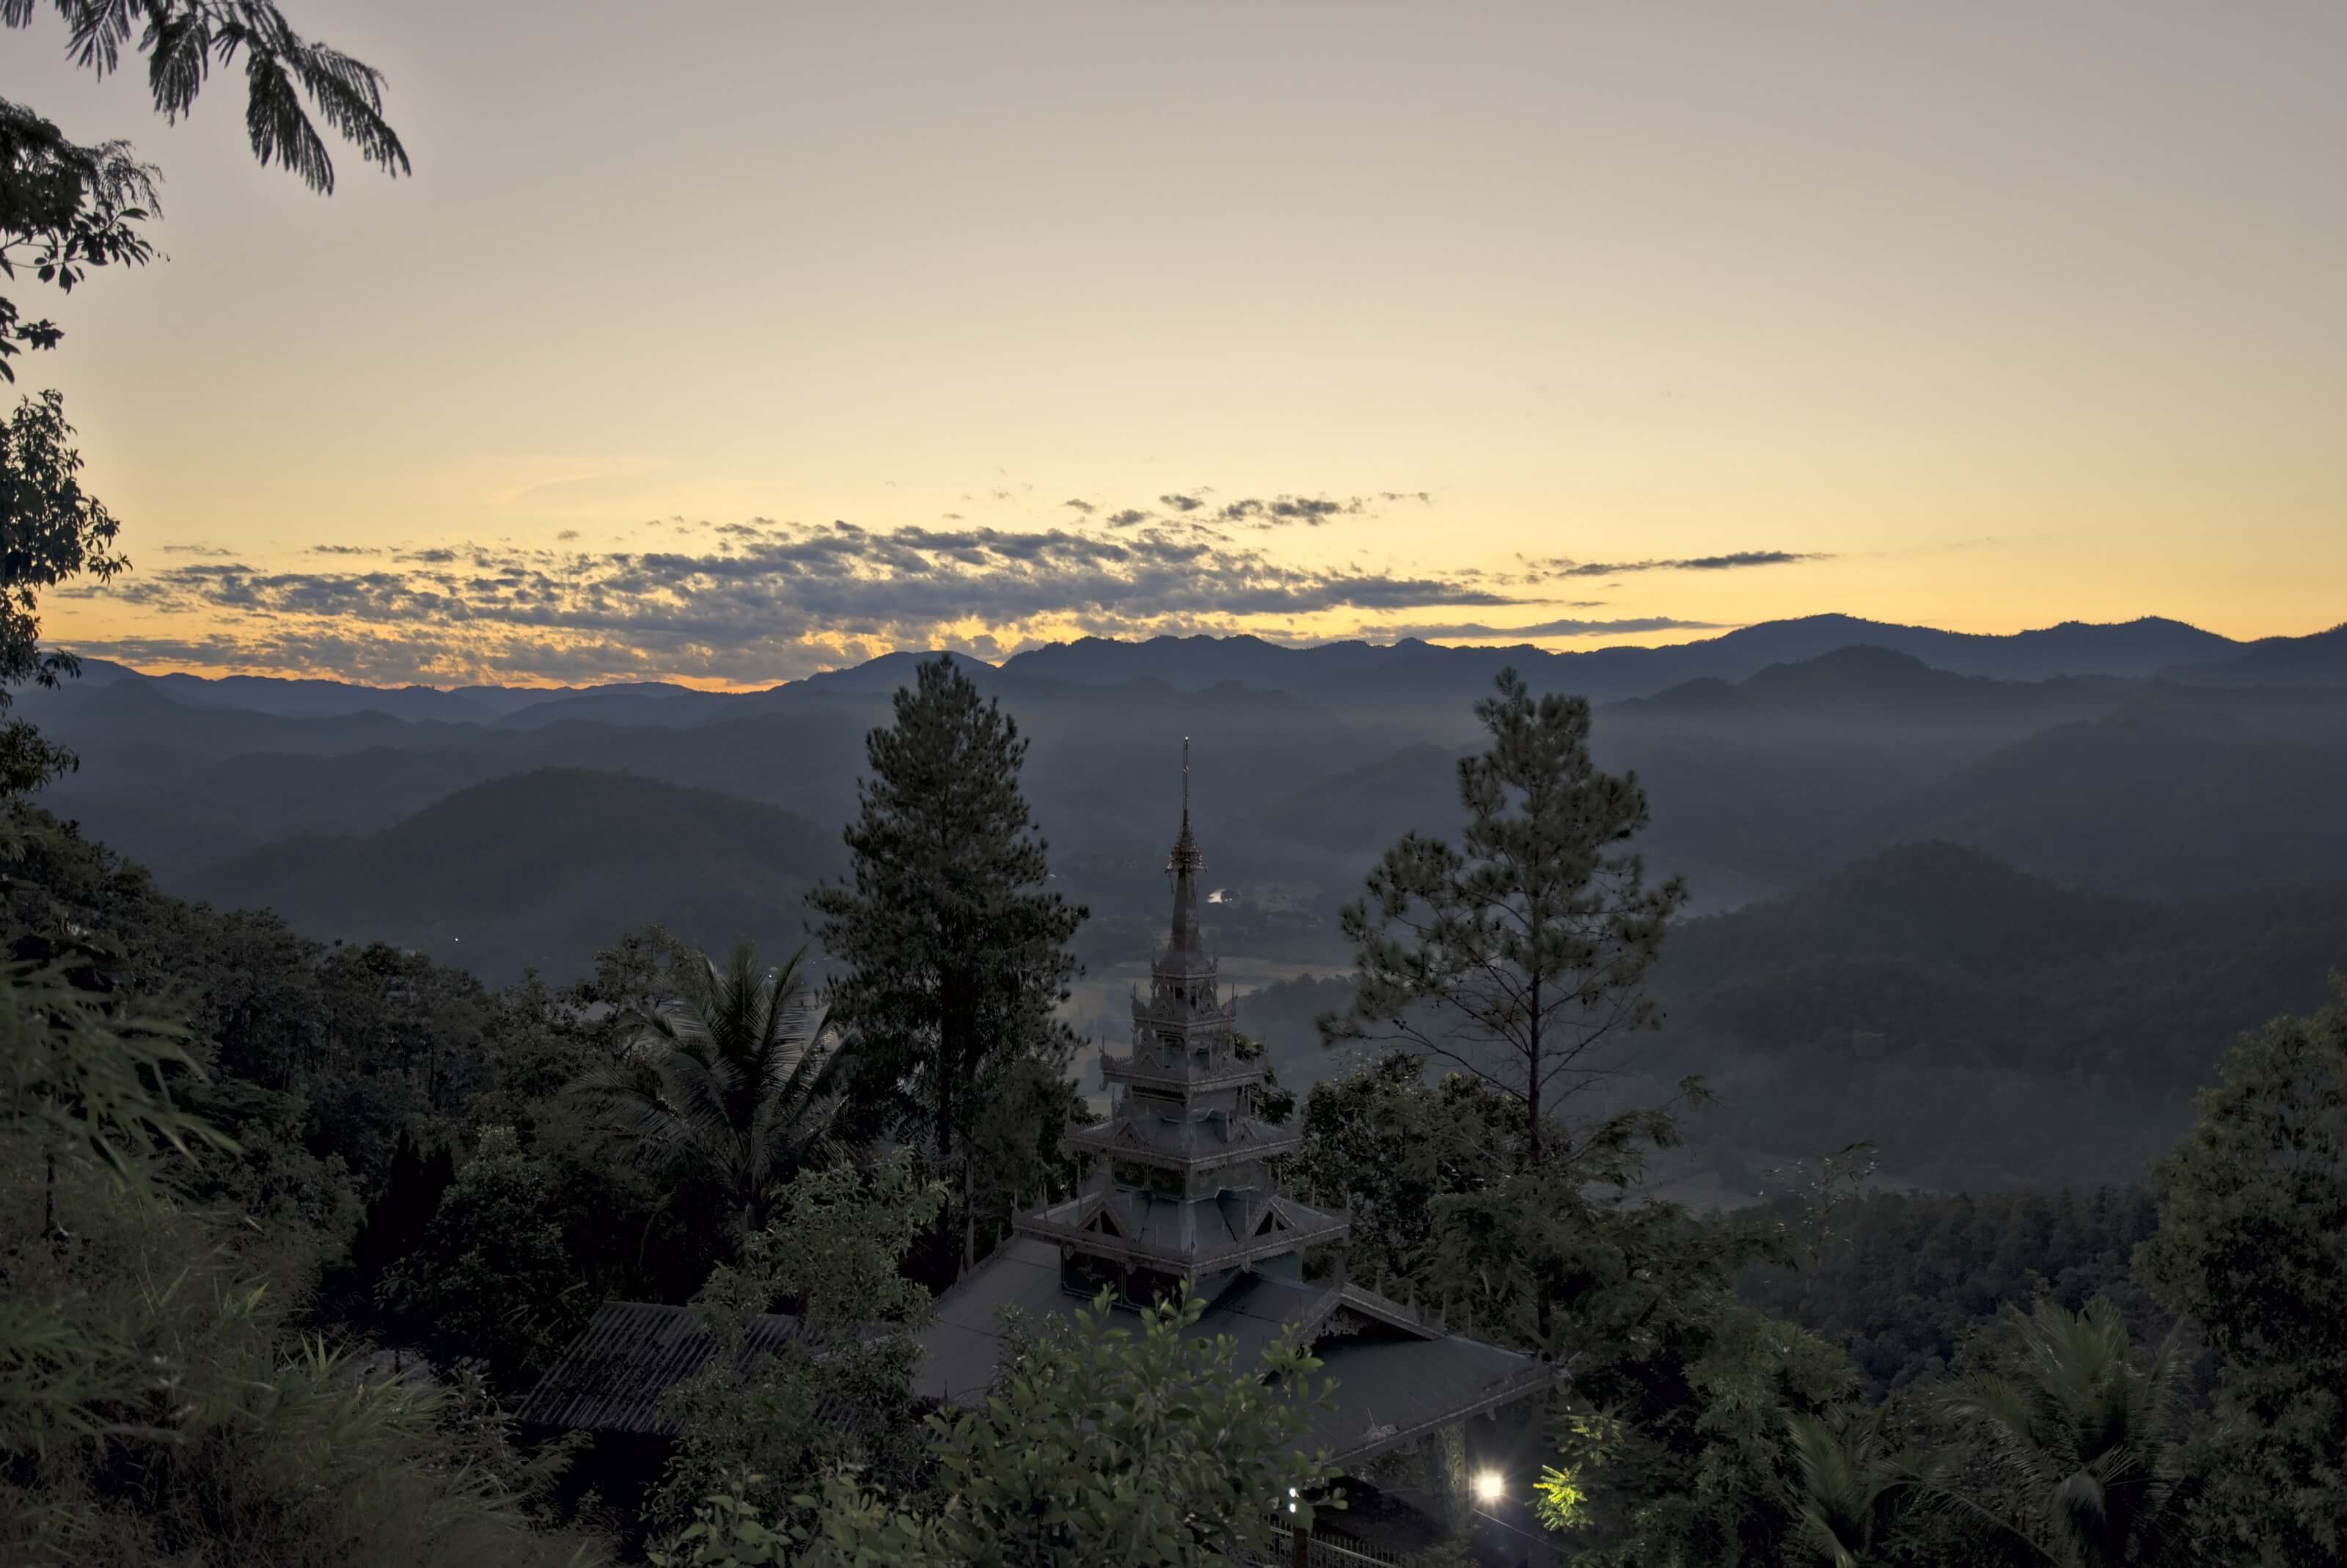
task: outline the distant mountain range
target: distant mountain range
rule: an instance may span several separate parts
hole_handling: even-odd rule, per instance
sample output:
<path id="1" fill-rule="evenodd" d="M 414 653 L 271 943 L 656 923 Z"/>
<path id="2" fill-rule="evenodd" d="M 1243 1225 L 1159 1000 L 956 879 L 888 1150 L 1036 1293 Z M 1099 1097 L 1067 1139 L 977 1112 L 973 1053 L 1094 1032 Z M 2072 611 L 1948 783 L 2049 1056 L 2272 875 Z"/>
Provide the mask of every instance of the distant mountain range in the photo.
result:
<path id="1" fill-rule="evenodd" d="M 1107 969 L 1144 954 L 1163 920 L 1162 867 L 1178 809 L 1181 740 L 1192 736 L 1194 806 L 1231 949 L 1288 964 L 1340 963 L 1335 917 L 1377 856 L 1405 832 L 1457 832 L 1457 757 L 1478 735 L 1471 707 L 1506 661 L 1543 683 L 1617 688 L 1598 704 L 1592 740 L 1602 765 L 1637 772 L 1652 801 L 1652 826 L 1635 841 L 1654 875 L 1684 873 L 1701 912 L 1776 897 L 1887 845 L 1944 838 L 2076 888 L 2168 900 L 2347 875 L 2347 683 L 2217 679 L 2209 671 L 2320 671 L 2340 634 L 2241 646 L 2164 620 L 1978 639 L 1828 617 L 1758 627 L 1678 648 L 1574 653 L 1348 644 L 1296 651 L 1246 638 L 1074 642 L 965 669 L 1015 717 L 1030 743 L 1024 784 L 1064 890 L 1092 907 L 1082 951 Z M 778 811 L 815 835 L 743 860 L 775 888 L 800 888 L 835 851 L 874 729 L 920 656 L 907 653 L 757 692 L 720 695 L 655 684 L 563 691 L 374 689 L 323 682 L 154 677 L 90 661 L 83 682 L 17 693 L 17 711 L 81 754 L 83 768 L 44 792 L 46 804 L 155 870 L 167 886 L 221 902 L 270 902 L 322 933 L 464 942 L 491 979 L 524 962 L 573 969 L 654 904 L 721 929 L 731 919 L 779 941 L 798 928 L 734 879 L 720 841 L 734 830 L 779 845 Z M 448 858 L 503 868 L 507 903 L 454 892 L 469 870 Z M 662 815 L 658 852 L 630 857 L 629 813 Z"/>
<path id="2" fill-rule="evenodd" d="M 1540 690 L 1572 690 L 1601 702 L 1645 695 L 1692 679 L 1740 680 L 1773 664 L 1800 661 L 1858 644 L 1885 649 L 1954 672 L 2028 681 L 2066 675 L 2148 676 L 2172 665 L 2214 663 L 2240 651 L 2244 645 L 2173 620 L 2148 619 L 2116 625 L 2069 624 L 2002 636 L 1957 633 L 1830 614 L 1757 624 L 1714 638 L 1656 648 L 1624 647 L 1556 653 L 1533 647 L 1446 647 L 1409 639 L 1389 646 L 1351 641 L 1291 649 L 1250 637 L 1160 638 L 1134 643 L 1092 638 L 1022 651 L 1005 661 L 1003 671 L 1091 686 L 1151 678 L 1192 690 L 1227 680 L 1330 698 L 1486 684 L 1501 667 L 1513 663 Z"/>
<path id="3" fill-rule="evenodd" d="M 2169 679 L 2188 684 L 2227 686 L 2274 685 L 2291 686 L 2347 684 L 2347 623 L 2325 632 L 2296 638 L 2272 638 L 2252 642 L 2236 656 L 2204 663 L 2188 663 L 2165 671 Z"/>
<path id="4" fill-rule="evenodd" d="M 958 654 L 955 661 L 992 691 L 1019 692 L 1040 682 L 1098 689 L 1146 681 L 1193 692 L 1229 683 L 1309 697 L 1333 708 L 1456 712 L 1460 697 L 1480 694 L 1499 669 L 1512 663 L 1537 690 L 1575 692 L 1600 702 L 1649 697 L 1690 681 L 1739 682 L 1774 665 L 1797 663 L 1858 645 L 1904 654 L 1937 671 L 2006 681 L 2036 682 L 2063 677 L 2168 678 L 2197 685 L 2347 685 L 2347 627 L 2306 637 L 2241 642 L 2163 618 L 2109 624 L 2068 623 L 2006 635 L 1959 633 L 1829 614 L 1755 625 L 1679 645 L 1553 651 L 1533 647 L 1449 647 L 1407 639 L 1388 646 L 1356 641 L 1294 648 L 1246 635 L 1118 641 L 1091 637 L 1023 651 L 995 666 Z M 572 720 L 670 728 L 755 707 L 776 692 L 722 694 L 659 682 L 554 689 L 486 686 L 379 688 L 320 680 L 144 674 L 118 663 L 87 659 L 84 680 L 93 685 L 142 680 L 183 704 L 240 708 L 287 717 L 325 717 L 371 711 L 405 719 L 532 728 Z M 922 653 L 903 651 L 789 684 L 837 694 L 885 693 L 906 682 Z"/>

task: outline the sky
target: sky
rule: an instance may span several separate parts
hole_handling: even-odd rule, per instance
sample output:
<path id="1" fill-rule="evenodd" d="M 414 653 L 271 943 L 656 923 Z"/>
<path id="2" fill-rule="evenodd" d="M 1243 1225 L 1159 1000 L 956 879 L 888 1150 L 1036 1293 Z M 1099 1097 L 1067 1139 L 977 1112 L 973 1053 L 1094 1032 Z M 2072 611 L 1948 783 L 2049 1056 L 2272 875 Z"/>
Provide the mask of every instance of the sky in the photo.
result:
<path id="1" fill-rule="evenodd" d="M 56 385 L 135 569 L 105 589 L 53 591 L 43 610 L 53 641 L 139 666 L 446 684 L 659 679 L 759 687 L 897 648 L 951 646 L 990 658 L 1066 636 L 1214 632 L 1593 646 L 1680 640 L 1825 610 L 1977 631 L 2164 614 L 2239 638 L 2319 631 L 2347 616 L 2346 5 L 2167 0 L 1451 4 L 783 4 L 774 0 L 284 0 L 293 25 L 380 67 L 414 175 L 393 180 L 341 149 L 331 198 L 251 158 L 239 70 L 218 71 L 190 118 L 167 126 L 134 72 L 99 82 L 70 67 L 56 15 L 0 37 L 0 89 L 85 141 L 125 136 L 164 171 L 163 261 L 56 296 L 20 279 L 13 295 L 67 329 L 61 349 L 19 364 L 19 391 Z"/>

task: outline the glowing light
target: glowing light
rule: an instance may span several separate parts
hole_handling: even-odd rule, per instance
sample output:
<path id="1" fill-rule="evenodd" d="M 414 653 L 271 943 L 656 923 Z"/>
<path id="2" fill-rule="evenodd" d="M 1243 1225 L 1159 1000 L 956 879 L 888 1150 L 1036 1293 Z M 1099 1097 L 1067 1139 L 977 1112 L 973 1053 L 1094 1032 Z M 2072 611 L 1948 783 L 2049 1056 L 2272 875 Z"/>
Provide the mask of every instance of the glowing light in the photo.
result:
<path id="1" fill-rule="evenodd" d="M 1501 1501 L 1504 1494 L 1504 1478 L 1499 1471 L 1487 1470 L 1477 1474 L 1473 1481 L 1474 1491 L 1478 1501 L 1491 1503 Z"/>

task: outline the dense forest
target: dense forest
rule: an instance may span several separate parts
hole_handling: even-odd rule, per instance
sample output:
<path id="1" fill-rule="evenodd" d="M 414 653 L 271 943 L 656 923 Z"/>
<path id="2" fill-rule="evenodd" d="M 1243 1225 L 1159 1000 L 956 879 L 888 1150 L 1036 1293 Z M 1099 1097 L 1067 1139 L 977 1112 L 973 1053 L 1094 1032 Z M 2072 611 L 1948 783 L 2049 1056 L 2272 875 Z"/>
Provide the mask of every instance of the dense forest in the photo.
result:
<path id="1" fill-rule="evenodd" d="M 864 805 L 811 909 L 835 977 L 745 947 L 704 958 L 657 927 L 612 936 L 579 981 L 497 988 L 414 953 L 307 939 L 274 915 L 189 903 L 21 797 L 8 814 L 9 1077 L 5 1542 L 10 1562 L 1211 1562 L 1267 1549 L 1257 1476 L 1301 1462 L 1286 1444 L 1313 1393 L 1309 1355 L 1243 1368 L 1181 1334 L 1184 1307 L 1049 1327 L 983 1409 L 923 1411 L 907 1382 L 927 1302 L 989 1250 L 1019 1203 L 1066 1187 L 1055 1133 L 1086 1113 L 1064 1076 L 1076 1042 L 1055 1016 L 1083 911 L 1056 895 L 1021 799 L 1016 726 L 940 661 L 873 734 Z M 1481 779 L 1463 777 L 1460 845 L 1398 843 L 1348 914 L 1361 977 L 1287 988 L 1319 1007 L 1333 1066 L 1283 1110 L 1306 1133 L 1287 1179 L 1354 1216 L 1349 1266 L 1475 1322 L 1480 1334 L 1559 1356 L 1523 1522 L 1533 1532 L 1430 1551 L 1628 1563 L 2321 1562 L 2339 1530 L 2328 1302 L 2346 1280 L 2347 997 L 2208 1050 L 2197 1120 L 2131 1182 L 2064 1193 L 1894 1194 L 1862 1145 L 1747 1173 L 1765 1203 L 1699 1214 L 1646 1191 L 1644 1173 L 1711 1109 L 1703 1085 L 1628 1109 L 1577 1086 L 1594 1063 L 1583 1009 L 1509 1015 L 1469 996 L 1498 961 L 1651 1001 L 1676 964 L 1717 1007 L 1752 1005 L 1721 977 L 1790 968 L 1831 903 L 1781 910 L 1776 929 L 1676 920 L 1676 885 L 1624 880 L 1581 901 L 1568 948 L 1527 949 L 1471 918 L 1421 944 L 1384 916 L 1464 897 L 1552 897 L 1537 871 L 1491 882 L 1501 844 L 1569 881 L 1647 809 L 1634 785 L 1585 767 L 1586 706 L 1501 687 Z M 854 1355 L 785 1345 L 671 1391 L 687 1435 L 636 1477 L 509 1413 L 604 1300 L 694 1303 L 722 1334 L 784 1308 Z M 2039 919 L 2002 868 L 1973 861 L 1966 908 L 2001 926 L 1934 962 L 2062 968 L 2124 951 L 2117 989 L 2160 916 L 2114 899 L 2081 921 L 2051 892 Z M 1817 1017 L 1897 1027 L 1903 988 L 1850 979 Z M 1292 1479 L 1343 1540 L 1345 1487 L 1308 1465 Z M 1878 917 L 1857 946 L 1913 960 L 1912 938 Z M 1997 1050 L 1999 1004 L 1976 998 L 1967 1027 Z M 1473 1047 L 1438 1020 L 1465 1009 L 1493 1025 Z M 1627 1037 L 1632 1082 L 1669 1037 Z M 1588 805 L 1543 816 L 1530 803 L 1563 787 Z M 2085 1055 L 2074 1013 L 2042 1037 Z M 1115 1423 L 1172 1400 L 1145 1438 Z M 1850 873 L 1863 886 L 1901 874 L 1897 858 Z M 907 901 L 907 877 L 953 898 Z"/>

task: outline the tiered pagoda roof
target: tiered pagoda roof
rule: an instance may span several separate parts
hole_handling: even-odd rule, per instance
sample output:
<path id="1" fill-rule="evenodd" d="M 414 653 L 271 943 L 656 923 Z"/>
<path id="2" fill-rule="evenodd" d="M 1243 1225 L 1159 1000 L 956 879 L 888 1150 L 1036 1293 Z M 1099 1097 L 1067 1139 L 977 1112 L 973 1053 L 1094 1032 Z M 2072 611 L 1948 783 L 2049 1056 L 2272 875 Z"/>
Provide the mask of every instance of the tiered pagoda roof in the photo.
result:
<path id="1" fill-rule="evenodd" d="M 1014 1307 L 1028 1319 L 1071 1312 L 1108 1286 L 1124 1306 L 1140 1307 L 1185 1283 L 1209 1304 L 1192 1333 L 1234 1337 L 1245 1366 L 1290 1327 L 1310 1346 L 1336 1383 L 1332 1405 L 1317 1418 L 1306 1441 L 1340 1462 L 1358 1460 L 1547 1389 L 1553 1368 L 1531 1357 L 1448 1332 L 1442 1321 L 1350 1282 L 1339 1250 L 1325 1279 L 1305 1279 L 1305 1249 L 1336 1247 L 1348 1235 L 1348 1217 L 1303 1204 L 1281 1191 L 1272 1162 L 1299 1146 L 1300 1132 L 1271 1126 L 1256 1114 L 1266 1066 L 1237 1054 L 1236 1002 L 1222 996 L 1215 957 L 1205 948 L 1198 917 L 1202 856 L 1189 819 L 1186 743 L 1182 825 L 1166 866 L 1174 896 L 1169 938 L 1153 957 L 1148 993 L 1133 995 L 1131 1049 L 1101 1053 L 1102 1075 L 1113 1098 L 1107 1121 L 1067 1132 L 1062 1144 L 1088 1165 L 1076 1196 L 1017 1218 L 1014 1237 L 941 1299 L 916 1388 L 947 1401 L 982 1398 L 1002 1349 L 999 1313 Z"/>
<path id="2" fill-rule="evenodd" d="M 1301 1134 L 1272 1126 L 1255 1114 L 1266 1067 L 1237 1055 L 1235 1001 L 1221 997 L 1216 958 L 1204 946 L 1198 910 L 1203 859 L 1189 820 L 1185 742 L 1184 807 L 1180 832 L 1166 864 L 1174 899 L 1168 940 L 1153 957 L 1149 991 L 1132 998 L 1133 1036 L 1128 1054 L 1101 1053 L 1102 1076 L 1114 1097 L 1107 1121 L 1066 1133 L 1064 1147 L 1089 1165 L 1076 1197 L 1017 1219 L 1018 1235 L 1060 1245 L 1073 1285 L 1095 1287 L 1113 1280 L 1135 1305 L 1178 1281 L 1211 1288 L 1228 1283 L 1237 1270 L 1343 1239 L 1346 1219 L 1280 1194 L 1268 1163 L 1296 1149 Z"/>

